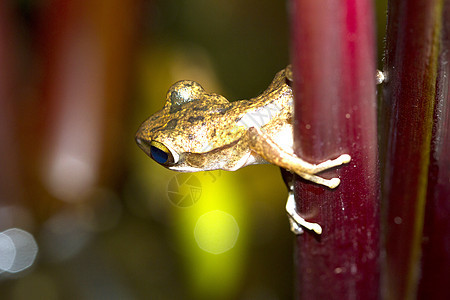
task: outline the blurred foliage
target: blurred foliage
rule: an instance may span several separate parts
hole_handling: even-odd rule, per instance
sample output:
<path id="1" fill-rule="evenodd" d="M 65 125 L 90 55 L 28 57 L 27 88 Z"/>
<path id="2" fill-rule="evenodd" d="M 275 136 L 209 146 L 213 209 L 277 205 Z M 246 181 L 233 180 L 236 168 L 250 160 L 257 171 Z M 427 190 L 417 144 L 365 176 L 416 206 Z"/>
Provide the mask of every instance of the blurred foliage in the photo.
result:
<path id="1" fill-rule="evenodd" d="M 8 51 L 18 54 L 12 69 L 3 69 L 3 74 L 15 73 L 22 90 L 13 92 L 8 104 L 14 118 L 8 124 L 15 134 L 1 143 L 10 144 L 15 135 L 24 137 L 17 150 L 22 158 L 14 168 L 21 174 L 14 180 L 21 192 L 0 200 L 0 211 L 14 207 L 10 220 L 0 220 L 2 230 L 11 226 L 24 227 L 35 236 L 39 246 L 39 257 L 32 269 L 18 274 L 0 273 L 0 293 L 10 299 L 41 298 L 50 299 L 69 298 L 149 298 L 166 299 L 290 298 L 292 272 L 291 237 L 284 211 L 286 192 L 276 167 L 268 166 L 253 167 L 235 172 L 200 173 L 193 175 L 198 179 L 201 196 L 191 206 L 179 207 L 170 202 L 168 184 L 177 174 L 160 167 L 142 153 L 134 143 L 134 134 L 141 122 L 163 106 L 166 91 L 174 81 L 185 79 L 197 80 L 208 90 L 223 94 L 231 100 L 253 97 L 265 89 L 276 72 L 288 63 L 286 8 L 284 4 L 271 1 L 98 1 L 22 1 L 7 4 L 8 26 L 16 36 Z M 229 251 L 219 254 L 207 253 L 196 244 L 194 231 L 198 217 L 216 209 L 225 212 L 234 218 L 240 233 Z M 180 187 L 180 193 L 189 194 L 189 187 Z M 218 237 L 224 225 L 215 225 Z M 26 219 L 14 211 L 25 211 Z M 64 160 L 68 155 L 77 161 Z"/>
<path id="2" fill-rule="evenodd" d="M 0 273 L 0 295 L 7 299 L 232 299 L 289 299 L 292 295 L 292 237 L 284 210 L 287 194 L 277 168 L 272 166 L 255 166 L 232 172 L 196 173 L 202 195 L 191 206 L 181 207 L 170 202 L 168 184 L 176 175 L 153 162 L 135 145 L 134 135 L 140 123 L 163 106 L 166 92 L 173 82 L 183 79 L 197 80 L 207 90 L 222 94 L 231 101 L 256 96 L 266 88 L 275 74 L 289 63 L 289 36 L 286 2 L 266 0 L 214 1 L 208 0 L 102 1 L 44 0 L 2 1 L 0 26 L 6 33 L 0 42 L 0 93 L 7 93 L 0 100 L 0 118 L 6 125 L 0 128 L 0 162 L 4 176 L 0 178 L 0 224 L 0 231 L 12 227 L 24 228 L 34 235 L 39 245 L 39 256 L 33 268 L 17 274 Z M 216 209 L 232 215 L 239 227 L 238 239 L 230 250 L 218 255 L 205 252 L 196 244 L 194 230 L 199 216 Z M 77 159 L 64 161 L 68 155 Z M 189 188 L 180 193 L 191 193 Z"/>

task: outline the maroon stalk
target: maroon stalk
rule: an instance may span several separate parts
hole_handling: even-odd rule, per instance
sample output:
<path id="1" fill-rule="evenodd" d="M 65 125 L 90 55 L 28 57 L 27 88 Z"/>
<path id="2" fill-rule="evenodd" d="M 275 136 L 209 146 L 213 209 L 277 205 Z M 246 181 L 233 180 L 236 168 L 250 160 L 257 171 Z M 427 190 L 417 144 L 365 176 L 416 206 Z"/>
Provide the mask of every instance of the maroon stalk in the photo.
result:
<path id="1" fill-rule="evenodd" d="M 1 168 L 0 175 L 0 208 L 15 204 L 18 205 L 22 195 L 22 185 L 20 173 L 20 162 L 21 160 L 17 145 L 17 105 L 20 94 L 19 84 L 18 59 L 17 27 L 16 17 L 13 2 L 9 1 L 0 1 L 0 164 Z M 9 224 L 4 220 L 0 220 L 0 231 L 5 230 Z"/>
<path id="2" fill-rule="evenodd" d="M 431 145 L 430 164 L 428 177 L 427 198 L 425 213 L 421 267 L 418 296 L 419 299 L 450 299 L 450 289 L 448 283 L 450 276 L 450 190 L 450 69 L 449 63 L 450 59 L 450 1 L 446 1 L 443 13 L 443 19 L 436 89 L 436 100 L 434 110 L 434 121 Z"/>
<path id="3" fill-rule="evenodd" d="M 384 100 L 382 109 L 380 110 L 382 123 L 385 128 L 382 138 L 387 140 L 384 151 L 385 160 L 383 183 L 383 199 L 386 209 L 385 240 L 386 254 L 384 286 L 384 296 L 388 299 L 412 299 L 416 297 L 417 283 L 420 273 L 419 267 L 430 157 L 430 146 L 433 123 L 433 113 L 436 89 L 437 68 L 443 0 L 394 0 L 389 2 L 386 48 L 385 69 L 388 79 L 384 86 Z"/>
<path id="4" fill-rule="evenodd" d="M 374 29 L 372 2 L 365 0 L 332 0 L 320 1 L 292 0 L 292 58 L 294 77 L 295 107 L 295 126 L 294 139 L 297 154 L 308 161 L 316 163 L 347 153 L 352 157 L 351 162 L 336 169 L 320 174 L 327 178 L 338 176 L 341 180 L 340 186 L 333 190 L 299 179 L 296 185 L 296 197 L 300 213 L 309 221 L 320 223 L 323 229 L 321 237 L 309 232 L 297 237 L 296 268 L 297 295 L 299 299 L 377 299 L 379 295 L 379 216 L 376 120 Z"/>

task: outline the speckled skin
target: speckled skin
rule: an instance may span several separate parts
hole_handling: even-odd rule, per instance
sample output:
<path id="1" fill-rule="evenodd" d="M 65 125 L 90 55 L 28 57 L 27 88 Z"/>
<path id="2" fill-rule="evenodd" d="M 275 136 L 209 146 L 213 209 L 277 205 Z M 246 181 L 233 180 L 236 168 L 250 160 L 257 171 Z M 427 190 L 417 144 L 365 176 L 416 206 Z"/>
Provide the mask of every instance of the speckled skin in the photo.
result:
<path id="1" fill-rule="evenodd" d="M 200 85 L 192 81 L 181 81 L 174 84 L 169 90 L 166 97 L 166 103 L 163 109 L 153 115 L 142 124 L 136 135 L 140 147 L 149 155 L 149 141 L 157 141 L 163 144 L 170 150 L 179 155 L 179 163 L 164 165 L 168 168 L 181 171 L 192 171 L 222 169 L 227 170 L 235 170 L 248 164 L 267 163 L 262 157 L 249 148 L 248 124 L 242 124 L 242 117 L 251 112 L 258 126 L 270 136 L 275 136 L 283 128 L 289 126 L 292 133 L 291 122 L 292 118 L 292 90 L 285 75 L 285 69 L 276 74 L 275 78 L 265 92 L 253 99 L 230 102 L 222 96 L 212 93 L 205 92 Z M 291 140 L 286 144 L 292 144 Z M 264 115 L 263 119 L 258 117 Z"/>

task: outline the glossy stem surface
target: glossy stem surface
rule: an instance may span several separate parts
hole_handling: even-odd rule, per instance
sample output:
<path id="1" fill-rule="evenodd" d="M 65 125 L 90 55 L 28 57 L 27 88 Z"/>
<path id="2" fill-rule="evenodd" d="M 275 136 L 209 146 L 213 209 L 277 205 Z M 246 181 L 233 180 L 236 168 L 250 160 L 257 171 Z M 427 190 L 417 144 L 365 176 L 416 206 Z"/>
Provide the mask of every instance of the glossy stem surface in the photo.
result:
<path id="1" fill-rule="evenodd" d="M 389 299 L 415 299 L 418 280 L 421 272 L 420 263 L 422 237 L 427 194 L 434 111 L 436 95 L 436 85 L 442 16 L 443 0 L 394 0 L 389 2 L 385 62 L 384 70 L 387 75 L 387 81 L 384 86 L 384 98 L 380 113 L 382 139 L 386 141 L 381 149 L 384 158 L 383 187 L 383 199 L 385 218 L 385 242 L 386 260 L 384 268 L 384 298 Z"/>
<path id="2" fill-rule="evenodd" d="M 342 183 L 333 190 L 298 179 L 295 191 L 300 214 L 308 221 L 320 223 L 324 232 L 319 236 L 309 232 L 297 237 L 296 266 L 296 296 L 300 299 L 379 299 L 379 188 L 377 158 L 377 132 L 376 117 L 374 31 L 372 2 L 364 0 L 329 0 L 319 1 L 291 0 L 292 59 L 294 76 L 295 105 L 294 136 L 296 154 L 308 161 L 316 163 L 335 158 L 344 153 L 350 154 L 352 158 L 350 163 L 320 174 L 326 178 L 339 177 Z"/>
<path id="3" fill-rule="evenodd" d="M 425 208 L 424 229 L 422 242 L 421 269 L 418 291 L 418 299 L 450 299 L 450 289 L 448 283 L 450 276 L 450 178 L 450 67 L 449 63 L 450 59 L 450 1 L 446 1 L 443 13 L 443 21 L 436 88 L 436 100 L 434 110 L 434 121 L 432 135 L 429 171 L 428 175 L 427 202 Z"/>

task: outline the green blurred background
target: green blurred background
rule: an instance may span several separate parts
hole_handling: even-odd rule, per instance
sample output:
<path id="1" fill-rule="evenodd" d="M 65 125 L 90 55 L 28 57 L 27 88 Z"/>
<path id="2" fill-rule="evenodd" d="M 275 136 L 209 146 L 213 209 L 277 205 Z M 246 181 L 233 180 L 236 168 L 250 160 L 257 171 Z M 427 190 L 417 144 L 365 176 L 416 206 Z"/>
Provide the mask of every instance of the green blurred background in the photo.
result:
<path id="1" fill-rule="evenodd" d="M 9 228 L 20 228 L 32 234 L 40 250 L 32 267 L 18 273 L 4 272 L 0 274 L 0 298 L 15 299 L 285 299 L 292 296 L 292 238 L 283 209 L 287 194 L 277 167 L 257 166 L 234 172 L 219 171 L 178 176 L 153 162 L 135 144 L 134 135 L 140 123 L 163 106 L 166 92 L 173 82 L 183 79 L 192 79 L 201 83 L 205 89 L 219 93 L 232 100 L 256 96 L 267 87 L 276 72 L 288 65 L 288 28 L 285 3 L 281 1 L 218 1 L 202 0 L 180 1 L 81 1 L 77 0 L 29 1 L 3 1 L 1 24 L 2 30 L 1 85 L 7 96 L 2 99 L 1 118 L 8 118 L 7 126 L 2 129 L 1 159 L 3 176 L 0 210 L 9 217 L 0 219 L 0 232 Z"/>
<path id="2" fill-rule="evenodd" d="M 1 1 L 0 8 L 0 200 L 0 233 L 12 227 L 31 233 L 40 249 L 33 264 L 21 272 L 13 272 L 0 268 L 0 294 L 2 299 L 291 299 L 293 292 L 293 239 L 284 210 L 287 193 L 277 167 L 271 166 L 255 166 L 232 172 L 221 171 L 181 174 L 164 169 L 147 157 L 135 144 L 134 135 L 141 122 L 164 105 L 165 94 L 172 83 L 182 79 L 196 80 L 207 90 L 222 94 L 230 101 L 255 97 L 266 88 L 275 74 L 289 63 L 289 34 L 286 1 L 244 0 L 237 1 L 185 0 L 109 0 Z"/>

